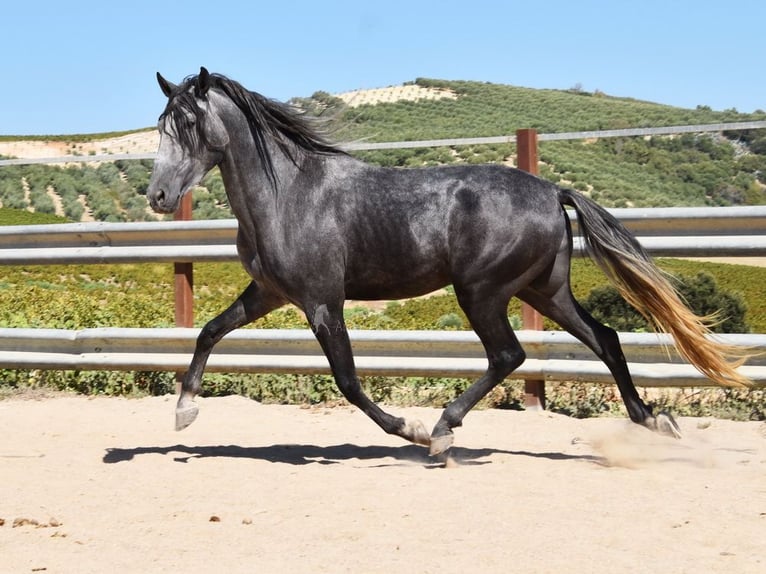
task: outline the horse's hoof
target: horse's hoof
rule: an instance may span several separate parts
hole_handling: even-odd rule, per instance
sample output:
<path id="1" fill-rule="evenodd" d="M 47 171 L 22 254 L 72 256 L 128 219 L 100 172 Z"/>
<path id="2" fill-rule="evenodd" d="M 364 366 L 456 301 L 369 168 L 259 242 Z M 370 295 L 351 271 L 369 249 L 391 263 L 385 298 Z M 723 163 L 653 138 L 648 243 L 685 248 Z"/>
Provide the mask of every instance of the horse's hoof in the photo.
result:
<path id="1" fill-rule="evenodd" d="M 655 421 L 655 430 L 660 434 L 677 439 L 681 439 L 682 437 L 681 431 L 679 426 L 670 413 L 664 411 L 657 414 Z"/>
<path id="2" fill-rule="evenodd" d="M 428 446 L 431 444 L 431 439 L 425 427 L 421 421 L 406 421 L 402 430 L 402 437 L 413 443 Z"/>
<path id="3" fill-rule="evenodd" d="M 176 407 L 175 430 L 180 431 L 186 428 L 196 420 L 199 410 L 198 406 L 193 402 L 183 407 Z"/>
<path id="4" fill-rule="evenodd" d="M 680 429 L 680 428 L 670 413 L 663 411 L 654 416 L 648 417 L 643 423 L 645 427 L 661 435 L 668 436 L 677 439 L 683 438 Z"/>
<path id="5" fill-rule="evenodd" d="M 430 437 L 430 445 L 429 454 L 432 456 L 436 456 L 444 453 L 450 449 L 454 442 L 454 434 L 449 430 L 448 432 L 437 437 L 434 436 Z"/>

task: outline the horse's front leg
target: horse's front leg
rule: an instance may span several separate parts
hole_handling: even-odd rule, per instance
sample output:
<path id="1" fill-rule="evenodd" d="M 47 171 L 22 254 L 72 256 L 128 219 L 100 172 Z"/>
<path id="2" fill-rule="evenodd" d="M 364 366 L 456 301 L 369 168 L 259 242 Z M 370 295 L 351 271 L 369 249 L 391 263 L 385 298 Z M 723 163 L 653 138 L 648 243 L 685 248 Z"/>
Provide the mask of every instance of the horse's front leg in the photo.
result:
<path id="1" fill-rule="evenodd" d="M 206 364 L 214 346 L 228 333 L 253 321 L 284 304 L 284 300 L 259 286 L 252 281 L 232 305 L 205 325 L 198 336 L 193 357 L 188 370 L 184 375 L 181 392 L 176 407 L 176 430 L 182 430 L 190 425 L 197 417 L 198 407 L 193 398 L 200 392 L 202 378 Z"/>
<path id="2" fill-rule="evenodd" d="M 399 436 L 411 442 L 428 446 L 430 442 L 430 437 L 421 421 L 408 421 L 385 412 L 364 393 L 356 373 L 352 351 L 342 312 L 342 303 L 337 305 L 310 305 L 305 310 L 307 318 L 315 335 L 328 359 L 337 386 L 346 399 L 365 413 L 387 433 Z"/>

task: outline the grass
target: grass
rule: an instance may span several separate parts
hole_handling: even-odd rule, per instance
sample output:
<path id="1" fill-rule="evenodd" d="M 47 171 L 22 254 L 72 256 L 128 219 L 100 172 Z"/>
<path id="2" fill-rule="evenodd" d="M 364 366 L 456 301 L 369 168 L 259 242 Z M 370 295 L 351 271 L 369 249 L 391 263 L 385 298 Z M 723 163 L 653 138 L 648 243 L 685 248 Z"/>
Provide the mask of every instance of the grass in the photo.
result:
<path id="1" fill-rule="evenodd" d="M 70 220 L 51 214 L 30 212 L 26 210 L 4 208 L 0 208 L 0 226 L 17 225 L 28 225 L 47 224 L 66 223 Z"/>

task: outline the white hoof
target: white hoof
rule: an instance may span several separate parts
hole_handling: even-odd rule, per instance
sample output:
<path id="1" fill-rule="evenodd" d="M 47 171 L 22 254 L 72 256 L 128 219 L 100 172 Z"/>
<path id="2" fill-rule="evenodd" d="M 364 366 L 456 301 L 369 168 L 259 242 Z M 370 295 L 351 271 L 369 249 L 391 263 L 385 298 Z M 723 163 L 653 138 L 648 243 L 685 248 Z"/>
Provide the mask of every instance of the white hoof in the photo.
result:
<path id="1" fill-rule="evenodd" d="M 669 436 L 676 439 L 681 439 L 682 436 L 680 428 L 674 419 L 669 413 L 661 412 L 656 417 L 655 423 L 657 432 L 663 435 Z"/>
<path id="2" fill-rule="evenodd" d="M 429 446 L 431 442 L 429 434 L 422 422 L 418 420 L 419 421 L 407 421 L 402 430 L 402 436 L 413 443 L 425 446 Z"/>
<path id="3" fill-rule="evenodd" d="M 198 415 L 199 409 L 196 403 L 192 402 L 185 406 L 176 408 L 175 429 L 176 431 L 180 431 L 186 428 L 194 422 Z"/>
<path id="4" fill-rule="evenodd" d="M 432 456 L 436 456 L 444 453 L 450 449 L 454 442 L 454 434 L 450 431 L 448 434 L 444 434 L 438 437 L 431 437 L 429 454 Z"/>

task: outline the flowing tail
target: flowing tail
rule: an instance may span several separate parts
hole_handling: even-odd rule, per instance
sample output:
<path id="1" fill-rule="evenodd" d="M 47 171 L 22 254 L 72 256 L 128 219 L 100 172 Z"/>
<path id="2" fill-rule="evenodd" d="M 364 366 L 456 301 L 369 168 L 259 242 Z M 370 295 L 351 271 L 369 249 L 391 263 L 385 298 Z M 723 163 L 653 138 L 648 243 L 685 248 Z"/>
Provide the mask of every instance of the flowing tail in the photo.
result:
<path id="1" fill-rule="evenodd" d="M 753 382 L 735 370 L 746 360 L 748 353 L 736 347 L 715 342 L 705 319 L 697 316 L 686 306 L 664 273 L 653 262 L 651 258 L 635 238 L 619 221 L 603 208 L 579 193 L 560 188 L 560 203 L 574 208 L 578 215 L 578 224 L 589 254 L 616 287 L 622 296 L 648 320 L 655 329 L 671 334 L 678 352 L 702 373 L 719 385 L 731 387 L 751 387 Z"/>

